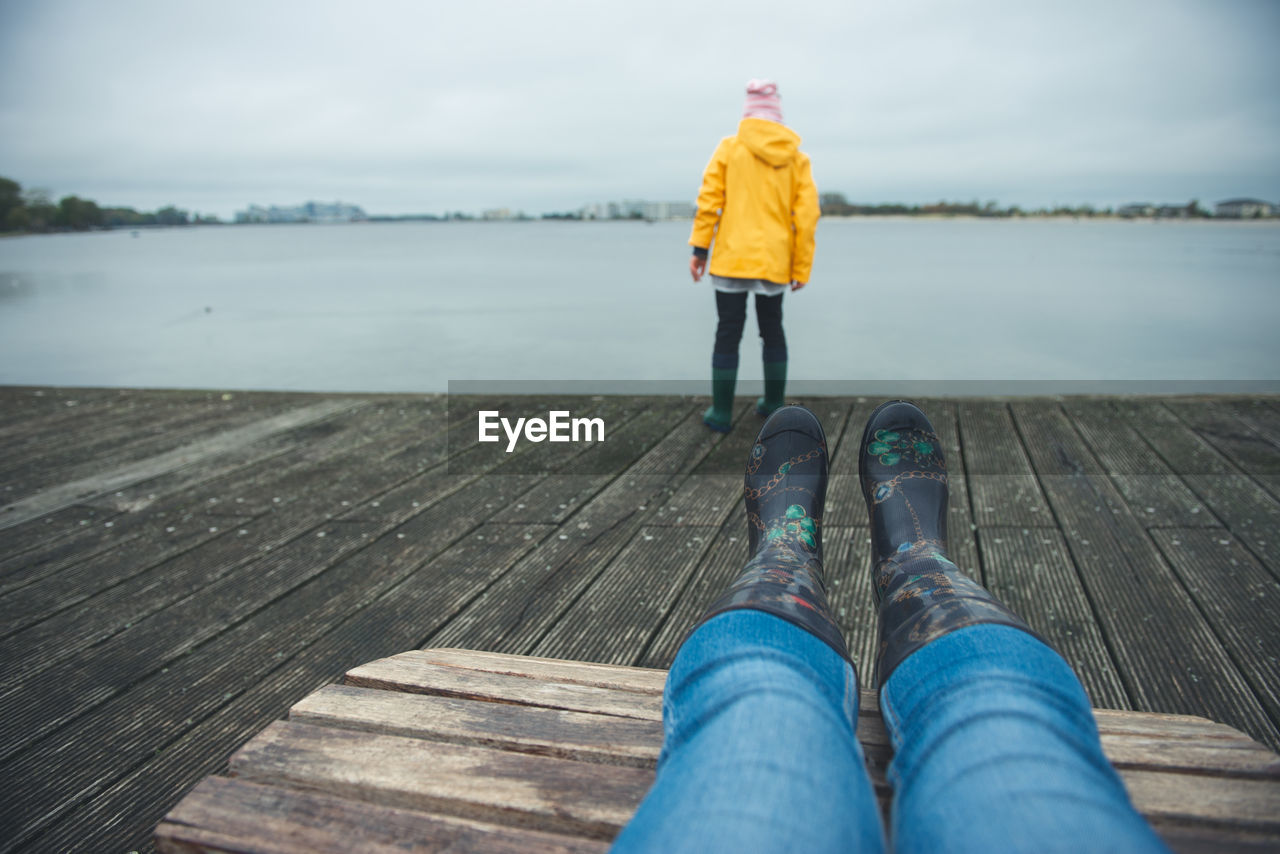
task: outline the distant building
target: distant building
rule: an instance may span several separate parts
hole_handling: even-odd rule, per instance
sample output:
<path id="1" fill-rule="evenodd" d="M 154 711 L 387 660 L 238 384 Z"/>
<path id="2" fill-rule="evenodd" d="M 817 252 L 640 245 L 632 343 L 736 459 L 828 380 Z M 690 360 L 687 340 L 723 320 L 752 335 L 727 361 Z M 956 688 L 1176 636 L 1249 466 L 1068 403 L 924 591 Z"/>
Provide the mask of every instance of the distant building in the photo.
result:
<path id="1" fill-rule="evenodd" d="M 1214 217 L 1229 218 L 1243 218 L 1266 217 L 1270 216 L 1274 209 L 1270 203 L 1257 199 L 1240 198 L 1222 201 L 1215 204 Z"/>
<path id="2" fill-rule="evenodd" d="M 1119 207 L 1116 212 L 1116 215 L 1124 218 L 1143 217 L 1150 217 L 1155 215 L 1156 211 L 1155 205 L 1148 203 L 1132 203 Z"/>
<path id="3" fill-rule="evenodd" d="M 246 210 L 236 212 L 234 220 L 238 223 L 333 223 L 362 221 L 369 218 L 359 206 L 336 202 L 328 204 L 311 201 L 302 205 L 289 207 L 272 206 L 268 208 L 257 205 L 251 205 Z"/>
<path id="4" fill-rule="evenodd" d="M 695 204 L 688 202 L 669 201 L 665 202 L 653 202 L 641 200 L 624 200 L 620 202 L 595 203 L 584 206 L 581 210 L 581 218 L 586 219 L 632 219 L 654 221 L 686 220 L 692 219 L 696 211 Z"/>
<path id="5" fill-rule="evenodd" d="M 512 212 L 507 208 L 493 209 L 482 211 L 482 220 L 495 221 L 509 220 L 513 218 Z"/>
<path id="6" fill-rule="evenodd" d="M 685 219 L 692 219 L 695 213 L 695 206 L 688 202 L 644 202 L 642 210 L 643 218 L 648 220 L 663 221 Z"/>

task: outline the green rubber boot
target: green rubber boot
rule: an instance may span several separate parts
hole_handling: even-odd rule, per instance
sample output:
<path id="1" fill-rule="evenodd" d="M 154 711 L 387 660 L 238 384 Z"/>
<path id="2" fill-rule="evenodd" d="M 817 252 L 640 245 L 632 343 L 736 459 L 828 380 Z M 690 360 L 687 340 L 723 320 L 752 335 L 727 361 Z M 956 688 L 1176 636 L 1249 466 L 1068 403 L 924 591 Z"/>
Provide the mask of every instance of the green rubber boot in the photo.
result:
<path id="1" fill-rule="evenodd" d="M 728 433 L 731 428 L 734 393 L 736 384 L 737 369 L 712 368 L 712 393 L 713 405 L 704 412 L 703 423 L 714 431 Z"/>
<path id="2" fill-rule="evenodd" d="M 783 406 L 785 401 L 785 390 L 787 370 L 787 361 L 779 362 L 763 362 L 765 395 L 757 399 L 756 412 L 762 416 L 767 416 Z"/>

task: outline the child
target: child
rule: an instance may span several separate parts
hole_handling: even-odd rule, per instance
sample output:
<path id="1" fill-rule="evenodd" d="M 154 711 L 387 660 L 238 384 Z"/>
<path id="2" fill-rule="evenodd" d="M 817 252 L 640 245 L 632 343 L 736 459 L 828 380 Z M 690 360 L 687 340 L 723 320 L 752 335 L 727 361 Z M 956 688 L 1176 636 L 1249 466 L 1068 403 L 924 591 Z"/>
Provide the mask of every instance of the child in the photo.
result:
<path id="1" fill-rule="evenodd" d="M 747 293 L 754 293 L 757 319 L 763 346 L 764 396 L 757 401 L 757 412 L 766 416 L 783 405 L 787 360 L 781 305 L 785 289 L 799 290 L 809 279 L 814 252 L 814 236 L 819 213 L 818 195 L 811 176 L 809 157 L 799 150 L 800 136 L 782 124 L 781 105 L 775 82 L 751 79 L 737 135 L 722 139 L 704 172 L 690 242 L 694 249 L 689 269 L 695 282 L 707 271 L 709 251 L 711 280 L 716 292 L 718 323 L 712 361 L 713 406 L 704 413 L 704 423 L 714 431 L 729 432 L 738 365 L 738 349 L 745 321 Z"/>

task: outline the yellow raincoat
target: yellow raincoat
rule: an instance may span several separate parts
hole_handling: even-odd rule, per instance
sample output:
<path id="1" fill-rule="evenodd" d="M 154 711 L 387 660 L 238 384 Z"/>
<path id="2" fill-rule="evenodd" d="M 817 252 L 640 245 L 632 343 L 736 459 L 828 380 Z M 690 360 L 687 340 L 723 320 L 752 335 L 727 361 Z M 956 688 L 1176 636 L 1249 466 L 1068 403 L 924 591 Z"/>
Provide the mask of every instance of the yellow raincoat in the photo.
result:
<path id="1" fill-rule="evenodd" d="M 709 273 L 720 277 L 762 279 L 774 283 L 807 282 L 811 273 L 819 208 L 817 191 L 812 178 L 809 157 L 798 149 L 802 138 L 786 126 L 766 119 L 743 118 L 736 135 L 722 139 L 704 172 L 690 242 L 691 246 L 705 248 L 716 242 L 710 257 Z"/>

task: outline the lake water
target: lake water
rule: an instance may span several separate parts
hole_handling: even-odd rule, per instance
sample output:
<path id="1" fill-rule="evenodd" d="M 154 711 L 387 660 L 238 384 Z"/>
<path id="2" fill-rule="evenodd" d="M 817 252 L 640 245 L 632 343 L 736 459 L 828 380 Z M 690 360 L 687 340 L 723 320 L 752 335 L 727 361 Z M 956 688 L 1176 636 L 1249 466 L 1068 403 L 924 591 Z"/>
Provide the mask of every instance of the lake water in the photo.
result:
<path id="1" fill-rule="evenodd" d="M 715 320 L 711 286 L 691 283 L 687 271 L 689 223 L 444 222 L 315 226 L 237 226 L 21 237 L 0 240 L 0 384 L 422 392 L 446 391 L 451 380 L 533 381 L 607 391 L 628 381 L 658 381 L 704 392 Z M 826 219 L 819 225 L 817 260 L 809 287 L 784 299 L 795 388 L 846 393 L 884 383 L 943 384 L 939 391 L 1144 390 L 1280 389 L 1280 225 L 1270 223 Z M 759 378 L 758 341 L 750 326 L 742 347 L 743 379 Z"/>

